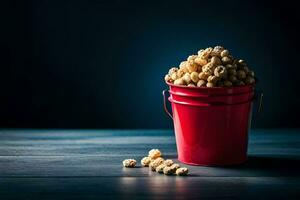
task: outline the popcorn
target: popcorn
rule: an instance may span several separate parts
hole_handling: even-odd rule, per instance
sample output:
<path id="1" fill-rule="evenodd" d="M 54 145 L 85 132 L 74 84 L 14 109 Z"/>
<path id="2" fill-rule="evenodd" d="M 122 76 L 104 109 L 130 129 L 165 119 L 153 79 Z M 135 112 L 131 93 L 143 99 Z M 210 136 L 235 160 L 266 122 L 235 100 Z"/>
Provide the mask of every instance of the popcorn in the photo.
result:
<path id="1" fill-rule="evenodd" d="M 176 85 L 184 85 L 185 83 L 183 79 L 181 78 L 174 81 L 175 86 Z"/>
<path id="2" fill-rule="evenodd" d="M 210 61 L 210 62 L 213 66 L 217 66 L 222 64 L 222 63 L 219 57 L 215 56 L 213 56 Z"/>
<path id="3" fill-rule="evenodd" d="M 227 87 L 231 87 L 233 85 L 231 81 L 227 80 L 224 81 L 224 86 Z"/>
<path id="4" fill-rule="evenodd" d="M 179 68 L 183 68 L 186 67 L 187 61 L 182 61 L 179 66 Z"/>
<path id="5" fill-rule="evenodd" d="M 248 84 L 253 84 L 255 81 L 256 80 L 252 77 L 250 76 L 247 76 L 245 80 L 245 83 Z"/>
<path id="6" fill-rule="evenodd" d="M 223 64 L 225 65 L 230 63 L 231 61 L 231 59 L 227 56 L 223 57 L 222 56 L 222 60 L 221 58 Z"/>
<path id="7" fill-rule="evenodd" d="M 222 57 L 228 57 L 229 55 L 229 51 L 225 49 L 225 50 L 222 51 L 220 55 Z"/>
<path id="8" fill-rule="evenodd" d="M 170 166 L 174 164 L 173 160 L 169 159 L 168 159 L 164 161 L 164 165 L 169 166 Z"/>
<path id="9" fill-rule="evenodd" d="M 172 168 L 176 170 L 176 169 L 180 168 L 180 165 L 175 163 L 176 164 L 172 164 L 171 167 Z"/>
<path id="10" fill-rule="evenodd" d="M 255 76 L 254 71 L 251 70 L 246 74 L 252 77 L 254 77 Z"/>
<path id="11" fill-rule="evenodd" d="M 189 82 L 188 87 L 194 87 L 197 86 L 193 83 L 190 83 Z"/>
<path id="12" fill-rule="evenodd" d="M 175 72 L 173 72 L 170 77 L 171 77 L 172 80 L 175 81 L 179 78 L 177 75 L 177 71 Z"/>
<path id="13" fill-rule="evenodd" d="M 158 173 L 163 173 L 166 175 L 171 175 L 176 173 L 178 175 L 187 175 L 188 169 L 186 168 L 180 168 L 180 165 L 174 162 L 173 160 L 169 159 L 164 160 L 161 156 L 163 154 L 157 149 L 153 149 L 149 151 L 148 156 L 142 158 L 140 162 L 143 167 L 145 167 L 149 166 L 149 167 L 152 171 L 156 171 Z M 136 165 L 136 160 L 132 159 L 126 159 L 122 162 L 124 167 L 134 168 Z M 178 169 L 182 169 L 180 170 L 178 172 Z"/>
<path id="14" fill-rule="evenodd" d="M 225 48 L 221 46 L 217 46 L 215 47 L 214 47 L 211 53 L 212 56 L 216 56 L 220 57 L 221 55 L 221 53 L 224 49 Z"/>
<path id="15" fill-rule="evenodd" d="M 180 168 L 179 167 L 176 171 L 176 175 L 183 176 L 187 175 L 188 173 L 188 169 L 184 167 Z"/>
<path id="16" fill-rule="evenodd" d="M 241 70 L 238 70 L 237 73 L 237 78 L 240 80 L 242 80 L 246 78 L 246 74 L 245 71 Z"/>
<path id="17" fill-rule="evenodd" d="M 246 84 L 242 81 L 240 80 L 238 80 L 233 84 L 237 86 L 242 86 Z"/>
<path id="18" fill-rule="evenodd" d="M 162 156 L 162 155 L 159 149 L 153 149 L 149 151 L 148 156 L 153 159 L 157 158 Z"/>
<path id="19" fill-rule="evenodd" d="M 207 80 L 209 83 L 213 83 L 214 84 L 220 79 L 216 76 L 210 75 L 212 76 L 209 76 Z"/>
<path id="20" fill-rule="evenodd" d="M 194 72 L 198 70 L 198 65 L 195 63 L 190 64 L 192 63 L 188 63 L 187 66 L 187 68 L 190 73 Z"/>
<path id="21" fill-rule="evenodd" d="M 129 168 L 134 168 L 137 162 L 136 160 L 132 159 L 125 159 L 123 162 L 123 166 Z"/>
<path id="22" fill-rule="evenodd" d="M 163 173 L 166 175 L 171 175 L 175 173 L 178 168 L 179 170 L 180 166 L 179 164 L 172 164 L 174 165 L 164 167 L 163 169 Z"/>
<path id="23" fill-rule="evenodd" d="M 194 64 L 194 60 L 199 56 L 196 55 L 192 55 L 188 57 L 187 60 L 190 64 Z"/>
<path id="24" fill-rule="evenodd" d="M 227 67 L 228 70 L 227 71 L 229 75 L 234 75 L 235 77 L 237 73 L 236 69 L 230 68 L 228 69 Z"/>
<path id="25" fill-rule="evenodd" d="M 164 166 L 163 173 L 166 175 L 171 175 L 175 173 L 176 171 L 176 169 L 171 167 L 170 165 L 170 167 L 166 166 L 165 168 Z"/>
<path id="26" fill-rule="evenodd" d="M 197 53 L 198 53 L 198 57 L 199 56 L 203 53 L 204 49 L 200 49 Z"/>
<path id="27" fill-rule="evenodd" d="M 204 74 L 208 75 L 208 76 L 213 74 L 214 68 L 214 66 L 210 63 L 208 63 L 202 67 L 202 72 L 204 72 Z"/>
<path id="28" fill-rule="evenodd" d="M 228 78 L 228 80 L 232 82 L 233 83 L 237 81 L 238 80 L 236 76 L 234 75 L 230 75 Z"/>
<path id="29" fill-rule="evenodd" d="M 206 79 L 210 76 L 209 75 L 203 72 L 200 72 L 198 77 L 199 77 L 200 80 L 208 80 Z"/>
<path id="30" fill-rule="evenodd" d="M 168 75 L 165 75 L 165 78 L 164 78 L 166 82 L 170 82 L 172 80 L 170 75 L 166 74 Z"/>
<path id="31" fill-rule="evenodd" d="M 201 66 L 202 66 L 206 65 L 208 61 L 206 59 L 202 59 L 202 58 L 198 56 L 194 61 L 195 63 Z"/>
<path id="32" fill-rule="evenodd" d="M 160 165 L 156 167 L 156 172 L 161 173 L 163 173 L 163 169 L 167 166 L 164 164 L 160 164 Z"/>
<path id="33" fill-rule="evenodd" d="M 227 75 L 227 71 L 225 67 L 221 65 L 217 67 L 216 67 L 214 71 L 214 75 L 217 77 L 221 78 L 226 76 Z"/>
<path id="34" fill-rule="evenodd" d="M 151 158 L 149 157 L 144 157 L 143 159 L 142 157 L 141 164 L 141 165 L 145 167 L 149 166 L 150 162 L 151 162 Z"/>
<path id="35" fill-rule="evenodd" d="M 242 66 L 241 69 L 247 74 L 248 74 L 250 70 L 249 69 L 247 66 Z"/>
<path id="36" fill-rule="evenodd" d="M 216 85 L 214 83 L 210 82 L 209 81 L 206 85 L 206 87 L 214 87 Z"/>
<path id="37" fill-rule="evenodd" d="M 178 78 L 184 77 L 182 76 L 186 73 L 183 69 L 179 69 L 176 74 Z"/>
<path id="38" fill-rule="evenodd" d="M 199 79 L 198 75 L 199 76 L 200 75 L 196 72 L 192 72 L 190 75 L 191 80 L 195 83 L 197 83 Z"/>
<path id="39" fill-rule="evenodd" d="M 158 166 L 162 164 L 163 164 L 164 160 L 163 158 L 159 157 L 154 160 L 155 161 L 150 162 L 149 167 L 152 171 L 155 171 Z"/>
<path id="40" fill-rule="evenodd" d="M 189 73 L 185 73 L 187 74 L 184 74 L 183 78 L 182 78 L 185 83 L 188 84 L 191 82 L 191 75 Z"/>
<path id="41" fill-rule="evenodd" d="M 171 75 L 174 73 L 175 73 L 179 70 L 177 69 L 179 68 L 173 67 L 169 70 L 168 74 Z"/>
<path id="42" fill-rule="evenodd" d="M 232 69 L 236 70 L 237 69 L 237 65 L 235 64 L 226 64 L 225 66 L 227 70 L 231 70 Z"/>
<path id="43" fill-rule="evenodd" d="M 197 86 L 200 87 L 205 87 L 207 83 L 205 80 L 200 79 L 197 83 Z"/>
<path id="44" fill-rule="evenodd" d="M 239 62 L 238 63 L 242 65 L 246 65 L 245 61 L 241 59 L 237 61 Z"/>
<path id="45" fill-rule="evenodd" d="M 200 52 L 200 55 L 198 51 L 198 55 L 200 56 L 200 58 L 204 59 L 208 59 L 210 55 L 210 54 L 213 50 L 213 48 L 209 47 L 204 50 L 205 51 Z"/>

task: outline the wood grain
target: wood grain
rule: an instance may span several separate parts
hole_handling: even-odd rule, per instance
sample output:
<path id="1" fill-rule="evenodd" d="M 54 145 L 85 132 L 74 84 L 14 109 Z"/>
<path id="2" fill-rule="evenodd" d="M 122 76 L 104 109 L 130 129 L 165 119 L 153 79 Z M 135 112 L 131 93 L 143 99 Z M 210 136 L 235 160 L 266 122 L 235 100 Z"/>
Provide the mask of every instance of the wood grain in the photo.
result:
<path id="1" fill-rule="evenodd" d="M 73 178 L 0 178 L 0 195 L 1 199 L 93 199 L 184 199 L 296 199 L 300 196 L 298 192 L 299 186 L 299 179 L 293 178 L 254 177 L 178 177 L 157 176 L 153 177 L 126 177 L 120 178 L 116 177 L 106 178 L 101 177 Z"/>
<path id="2" fill-rule="evenodd" d="M 294 199 L 299 198 L 300 178 L 300 130 L 256 130 L 251 132 L 249 144 L 249 160 L 242 165 L 227 167 L 204 167 L 188 166 L 191 175 L 187 177 L 166 176 L 155 173 L 141 167 L 133 169 L 122 168 L 121 161 L 126 158 L 134 158 L 139 160 L 152 148 L 161 148 L 166 158 L 176 159 L 176 146 L 173 132 L 165 130 L 42 130 L 0 130 L 0 199 L 97 199 L 101 197 L 106 199 L 125 198 L 151 199 L 154 197 L 160 199 L 185 199 L 189 198 L 196 199 L 229 199 L 236 198 L 283 199 L 287 197 Z"/>

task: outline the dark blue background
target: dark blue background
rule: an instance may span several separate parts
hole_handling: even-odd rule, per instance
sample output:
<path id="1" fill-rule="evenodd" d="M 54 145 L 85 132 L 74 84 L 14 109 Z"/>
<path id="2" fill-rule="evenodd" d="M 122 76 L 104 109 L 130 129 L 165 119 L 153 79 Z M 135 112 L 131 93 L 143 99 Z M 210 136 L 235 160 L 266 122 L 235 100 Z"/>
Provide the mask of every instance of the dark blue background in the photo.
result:
<path id="1" fill-rule="evenodd" d="M 58 1 L 3 1 L 1 8 L 1 62 L 0 81 L 1 98 L 0 110 L 1 114 L 0 127 L 73 128 L 168 128 L 173 125 L 163 112 L 161 91 L 166 87 L 162 78 L 169 68 L 177 65 L 189 55 L 197 52 L 198 49 L 209 46 L 222 45 L 231 50 L 232 54 L 245 59 L 254 70 L 260 81 L 259 86 L 265 93 L 263 114 L 254 122 L 254 127 L 299 127 L 299 74 L 299 42 L 298 35 L 299 17 L 296 5 L 288 1 L 284 3 L 253 1 L 138 1 L 99 1 L 94 0 Z"/>

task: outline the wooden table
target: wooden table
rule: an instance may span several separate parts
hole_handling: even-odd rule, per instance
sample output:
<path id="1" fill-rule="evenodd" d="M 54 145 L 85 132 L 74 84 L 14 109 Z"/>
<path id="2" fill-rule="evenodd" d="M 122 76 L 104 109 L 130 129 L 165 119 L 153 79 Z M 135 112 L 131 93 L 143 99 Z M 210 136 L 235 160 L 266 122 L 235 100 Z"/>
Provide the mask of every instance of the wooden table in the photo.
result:
<path id="1" fill-rule="evenodd" d="M 152 147 L 161 149 L 166 158 L 176 159 L 176 149 L 173 131 L 157 130 L 128 130 L 124 131 L 112 130 L 0 130 L 0 200 L 13 199 L 110 199 L 122 198 L 133 199 L 300 199 L 300 130 L 259 130 L 251 131 L 249 147 L 249 161 L 241 166 L 231 167 L 204 167 L 188 166 L 191 174 L 187 177 L 166 176 L 152 172 L 145 168 L 126 169 L 122 167 L 122 160 L 126 158 L 133 158 L 140 160 Z"/>

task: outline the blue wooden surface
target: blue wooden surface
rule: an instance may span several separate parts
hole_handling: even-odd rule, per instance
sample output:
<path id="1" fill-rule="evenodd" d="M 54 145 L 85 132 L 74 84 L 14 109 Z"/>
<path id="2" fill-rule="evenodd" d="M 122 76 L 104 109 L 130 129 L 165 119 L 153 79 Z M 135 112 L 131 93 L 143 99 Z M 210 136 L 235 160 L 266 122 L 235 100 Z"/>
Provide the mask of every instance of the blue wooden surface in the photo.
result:
<path id="1" fill-rule="evenodd" d="M 145 168 L 127 169 L 122 167 L 121 161 L 126 158 L 133 158 L 140 160 L 152 148 L 158 148 L 162 150 L 166 158 L 176 159 L 176 146 L 173 132 L 162 130 L 18 130 L 0 130 L 0 199 L 78 199 L 125 198 L 150 199 L 154 198 L 161 199 L 167 199 L 171 198 L 180 199 L 192 198 L 199 199 L 254 199 L 300 199 L 300 130 L 259 130 L 251 131 L 249 145 L 249 161 L 242 165 L 231 167 L 204 167 L 188 166 L 191 175 L 187 177 L 165 176 L 152 172 Z"/>

